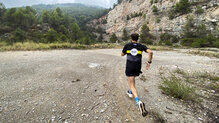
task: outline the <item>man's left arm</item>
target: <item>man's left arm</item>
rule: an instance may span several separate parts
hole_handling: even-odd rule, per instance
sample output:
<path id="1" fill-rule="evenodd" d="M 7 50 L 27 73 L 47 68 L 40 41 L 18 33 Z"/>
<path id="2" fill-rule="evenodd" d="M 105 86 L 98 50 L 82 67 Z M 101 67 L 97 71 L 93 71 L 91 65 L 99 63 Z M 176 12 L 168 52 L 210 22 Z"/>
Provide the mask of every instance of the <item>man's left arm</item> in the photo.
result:
<path id="1" fill-rule="evenodd" d="M 151 62 L 152 63 L 153 54 L 152 50 L 148 49 L 146 51 L 148 54 L 148 61 L 146 67 L 147 71 L 150 67 Z"/>
<path id="2" fill-rule="evenodd" d="M 148 57 L 148 62 L 152 62 L 153 54 L 152 50 L 148 49 L 145 51 L 148 53 L 149 59 Z"/>

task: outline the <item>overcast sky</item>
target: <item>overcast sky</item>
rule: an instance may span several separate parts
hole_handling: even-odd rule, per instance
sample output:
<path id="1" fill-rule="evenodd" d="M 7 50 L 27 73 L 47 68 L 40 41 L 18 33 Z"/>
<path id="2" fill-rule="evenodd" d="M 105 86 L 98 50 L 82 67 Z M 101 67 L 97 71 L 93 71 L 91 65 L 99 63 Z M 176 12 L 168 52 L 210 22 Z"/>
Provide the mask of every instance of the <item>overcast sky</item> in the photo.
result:
<path id="1" fill-rule="evenodd" d="M 96 5 L 104 7 L 108 7 L 108 8 L 112 6 L 117 0 L 0 0 L 0 2 L 2 2 L 7 8 L 16 7 L 25 6 L 29 6 L 39 4 L 49 4 L 64 3 L 76 3 L 74 2 L 81 3 L 95 5 Z"/>

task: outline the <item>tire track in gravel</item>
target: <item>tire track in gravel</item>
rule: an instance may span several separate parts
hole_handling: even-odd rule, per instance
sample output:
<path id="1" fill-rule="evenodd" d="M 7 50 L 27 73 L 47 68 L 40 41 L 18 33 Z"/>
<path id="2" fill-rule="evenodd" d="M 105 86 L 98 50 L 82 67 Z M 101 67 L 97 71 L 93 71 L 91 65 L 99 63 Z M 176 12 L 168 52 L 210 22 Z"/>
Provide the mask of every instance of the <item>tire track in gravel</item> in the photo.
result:
<path id="1" fill-rule="evenodd" d="M 117 104 L 116 103 L 118 109 L 119 110 L 114 112 L 116 118 L 116 116 L 121 116 L 121 121 L 124 122 L 132 122 L 137 123 L 135 122 L 142 123 L 153 123 L 155 122 L 150 119 L 150 116 L 144 117 L 142 117 L 142 116 L 138 110 L 138 108 L 134 99 L 130 99 L 126 94 L 127 89 L 129 88 L 127 79 L 124 72 L 125 71 L 125 67 L 126 57 L 121 57 L 120 55 L 120 51 L 116 50 L 115 51 L 110 50 L 111 52 L 103 52 L 103 50 L 96 50 L 90 52 L 98 52 L 98 53 L 112 57 L 112 59 L 109 59 L 109 61 L 112 67 L 113 68 L 109 69 L 109 73 L 107 75 L 106 73 L 105 79 L 109 81 L 108 89 L 109 91 L 107 95 L 107 97 L 113 99 L 111 100 L 116 100 Z"/>

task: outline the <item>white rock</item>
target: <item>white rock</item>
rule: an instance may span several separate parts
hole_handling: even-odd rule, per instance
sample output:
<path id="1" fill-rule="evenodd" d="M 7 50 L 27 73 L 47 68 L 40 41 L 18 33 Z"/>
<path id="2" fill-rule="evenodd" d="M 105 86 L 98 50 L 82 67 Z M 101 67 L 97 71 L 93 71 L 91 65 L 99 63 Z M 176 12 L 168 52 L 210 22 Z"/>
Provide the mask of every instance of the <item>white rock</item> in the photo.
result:
<path id="1" fill-rule="evenodd" d="M 203 119 L 199 117 L 198 116 L 198 120 L 204 121 L 203 120 Z"/>
<path id="2" fill-rule="evenodd" d="M 88 114 L 81 114 L 82 117 L 85 117 L 83 116 L 87 117 L 90 115 Z"/>
<path id="3" fill-rule="evenodd" d="M 88 67 L 92 68 L 96 68 L 100 66 L 100 64 L 94 63 L 90 63 L 89 62 Z"/>
<path id="4" fill-rule="evenodd" d="M 54 116 L 52 116 L 51 121 L 54 122 L 56 117 Z"/>

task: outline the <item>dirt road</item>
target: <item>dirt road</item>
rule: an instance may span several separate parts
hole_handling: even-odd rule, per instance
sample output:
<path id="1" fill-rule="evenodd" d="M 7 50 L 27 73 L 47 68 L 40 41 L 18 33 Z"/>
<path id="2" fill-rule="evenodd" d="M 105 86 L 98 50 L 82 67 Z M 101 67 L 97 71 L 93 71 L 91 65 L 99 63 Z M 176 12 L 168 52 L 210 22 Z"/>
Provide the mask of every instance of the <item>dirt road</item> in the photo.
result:
<path id="1" fill-rule="evenodd" d="M 0 52 L 0 122 L 14 122 L 18 123 L 31 122 L 63 122 L 74 123 L 89 122 L 96 123 L 111 122 L 115 123 L 124 122 L 128 122 L 151 123 L 156 122 L 151 114 L 143 118 L 138 111 L 134 99 L 129 99 L 125 93 L 128 88 L 126 77 L 124 73 L 126 57 L 120 57 L 121 49 L 104 49 L 100 50 L 63 50 L 41 51 L 32 51 Z M 143 75 L 137 79 L 137 86 L 141 100 L 146 103 L 146 108 L 150 111 L 155 110 L 161 113 L 166 121 L 171 122 L 199 122 L 199 116 L 193 115 L 188 111 L 184 114 L 181 113 L 187 108 L 181 104 L 176 104 L 165 96 L 161 92 L 158 88 L 160 82 L 159 73 L 159 67 L 166 67 L 172 68 L 178 66 L 188 70 L 203 70 L 215 72 L 219 72 L 219 59 L 197 56 L 193 56 L 173 51 L 155 51 L 153 63 L 149 71 L 144 70 L 145 66 L 143 64 Z M 166 112 L 170 108 L 174 108 L 173 114 Z M 144 61 L 146 61 L 147 54 L 144 54 Z"/>

